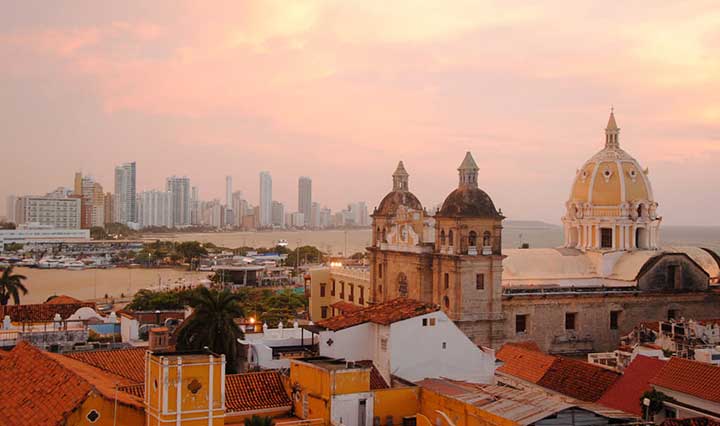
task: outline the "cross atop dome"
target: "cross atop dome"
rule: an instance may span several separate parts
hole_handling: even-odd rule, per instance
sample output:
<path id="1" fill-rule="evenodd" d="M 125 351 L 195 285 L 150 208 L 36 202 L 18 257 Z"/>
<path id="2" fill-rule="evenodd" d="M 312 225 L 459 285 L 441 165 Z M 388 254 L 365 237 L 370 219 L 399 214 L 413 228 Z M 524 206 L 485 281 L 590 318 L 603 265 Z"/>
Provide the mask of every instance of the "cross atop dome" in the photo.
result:
<path id="1" fill-rule="evenodd" d="M 605 147 L 611 149 L 619 149 L 619 139 L 618 141 L 619 133 L 619 128 L 617 125 L 614 114 L 614 109 L 615 108 L 611 107 L 611 113 L 605 130 L 606 138 L 606 143 Z"/>
<path id="2" fill-rule="evenodd" d="M 408 191 L 408 187 L 409 175 L 405 169 L 402 161 L 400 161 L 395 171 L 392 176 L 393 178 L 393 191 Z"/>
<path id="3" fill-rule="evenodd" d="M 470 152 L 468 151 L 465 156 L 461 164 L 458 168 L 459 176 L 459 188 L 464 186 L 477 188 L 477 178 L 479 169 Z"/>

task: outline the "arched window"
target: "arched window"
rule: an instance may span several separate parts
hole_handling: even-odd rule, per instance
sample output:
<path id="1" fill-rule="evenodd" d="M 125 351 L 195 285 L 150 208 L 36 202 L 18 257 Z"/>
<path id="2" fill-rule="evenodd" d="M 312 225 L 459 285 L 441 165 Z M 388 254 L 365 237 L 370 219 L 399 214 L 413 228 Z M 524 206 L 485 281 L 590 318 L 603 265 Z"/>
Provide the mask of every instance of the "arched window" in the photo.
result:
<path id="1" fill-rule="evenodd" d="M 383 228 L 382 233 L 382 237 L 381 241 L 384 243 L 387 243 L 386 236 L 386 228 Z"/>
<path id="2" fill-rule="evenodd" d="M 443 304 L 446 309 L 449 309 L 450 307 L 450 301 L 448 296 L 445 296 L 443 299 Z"/>
<path id="3" fill-rule="evenodd" d="M 474 231 L 470 231 L 468 238 L 468 246 L 473 247 L 477 245 L 477 233 Z"/>
<path id="4" fill-rule="evenodd" d="M 443 230 L 441 230 L 440 235 L 440 245 L 443 246 L 444 246 L 446 242 L 446 238 L 445 231 Z"/>
<path id="5" fill-rule="evenodd" d="M 454 244 L 454 235 L 452 230 L 450 230 L 448 234 L 449 244 L 449 246 L 453 246 Z"/>
<path id="6" fill-rule="evenodd" d="M 376 234 L 376 241 L 381 242 L 381 231 L 379 227 L 377 227 Z"/>
<path id="7" fill-rule="evenodd" d="M 485 246 L 486 247 L 491 245 L 491 234 L 489 231 L 485 231 L 483 234 L 483 246 Z"/>

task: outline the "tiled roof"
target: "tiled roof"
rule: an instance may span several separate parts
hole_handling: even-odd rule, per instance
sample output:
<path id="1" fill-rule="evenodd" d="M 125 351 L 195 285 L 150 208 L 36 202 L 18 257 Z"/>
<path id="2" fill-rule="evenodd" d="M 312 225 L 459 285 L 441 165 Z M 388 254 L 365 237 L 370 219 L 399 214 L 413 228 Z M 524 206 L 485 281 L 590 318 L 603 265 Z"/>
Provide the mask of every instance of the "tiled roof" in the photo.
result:
<path id="1" fill-rule="evenodd" d="M 319 325 L 328 329 L 335 331 L 350 327 L 364 323 L 371 322 L 383 325 L 388 325 L 396 322 L 437 311 L 440 309 L 439 306 L 406 298 L 400 298 L 379 304 L 354 312 L 343 314 L 318 322 Z"/>
<path id="2" fill-rule="evenodd" d="M 339 301 L 332 303 L 330 306 L 342 312 L 343 313 L 349 313 L 358 311 L 363 309 L 363 307 L 361 306 L 356 305 L 352 303 L 344 301 Z"/>
<path id="3" fill-rule="evenodd" d="M 144 383 L 140 383 L 136 384 L 124 386 L 118 388 L 119 391 L 127 393 L 143 400 L 144 400 Z"/>
<path id="4" fill-rule="evenodd" d="M 227 411 L 234 412 L 241 412 L 275 408 L 290 407 L 292 404 L 287 391 L 284 386 L 280 373 L 276 371 L 265 371 L 261 372 L 227 375 L 226 378 L 226 405 Z"/>
<path id="5" fill-rule="evenodd" d="M 509 342 L 505 344 L 521 347 L 525 349 L 536 351 L 539 352 L 543 352 L 535 341 L 528 340 L 526 341 Z"/>
<path id="6" fill-rule="evenodd" d="M 56 296 L 49 300 L 44 303 L 45 304 L 57 305 L 58 304 L 74 304 L 85 303 L 78 299 L 65 295 L 58 295 L 60 296 Z"/>
<path id="7" fill-rule="evenodd" d="M 613 384 L 597 402 L 602 405 L 617 409 L 640 416 L 642 415 L 642 411 L 640 401 L 642 396 L 645 391 L 651 390 L 650 381 L 660 370 L 667 362 L 654 358 L 638 355 L 623 372 L 622 376 Z"/>
<path id="8" fill-rule="evenodd" d="M 664 420 L 661 426 L 720 426 L 720 422 L 710 419 L 706 417 L 692 417 L 694 418 L 678 419 L 668 419 Z"/>
<path id="9" fill-rule="evenodd" d="M 107 374 L 97 369 L 56 354 L 44 352 L 25 342 L 20 342 L 8 355 L 0 360 L 0 424 L 5 426 L 46 425 L 61 424 L 87 397 L 93 391 L 108 397 L 113 395 L 115 383 L 126 384 L 122 378 Z M 142 402 L 131 396 L 119 395 L 117 402 L 142 408 Z"/>
<path id="10" fill-rule="evenodd" d="M 651 384 L 694 396 L 698 398 L 715 402 L 720 402 L 720 368 L 713 365 L 691 360 L 673 357 L 666 364 L 654 378 L 650 382 Z"/>
<path id="11" fill-rule="evenodd" d="M 382 389 L 386 389 L 390 387 L 382 376 L 377 368 L 374 364 L 372 360 L 363 360 L 361 361 L 356 361 L 356 363 L 362 366 L 371 368 L 370 379 L 370 389 L 373 390 Z"/>
<path id="12" fill-rule="evenodd" d="M 125 378 L 137 383 L 144 383 L 145 371 L 145 356 L 146 348 L 131 348 L 127 349 L 105 350 L 72 353 L 65 356 L 91 365 L 105 371 Z"/>
<path id="13" fill-rule="evenodd" d="M 546 373 L 555 360 L 555 357 L 514 344 L 504 344 L 496 354 L 496 358 L 505 363 L 497 369 L 500 372 L 514 376 L 533 383 L 537 383 Z"/>
<path id="14" fill-rule="evenodd" d="M 620 374 L 613 371 L 581 361 L 562 357 L 556 357 L 553 363 L 542 378 L 536 384 L 560 393 L 583 401 L 594 402 L 601 398 L 604 393 L 618 380 Z"/>
<path id="15" fill-rule="evenodd" d="M 90 302 L 78 302 L 80 303 L 60 304 L 54 304 L 50 303 L 40 304 L 16 305 L 10 305 L 0 306 L 0 319 L 8 314 L 13 322 L 19 322 L 23 321 L 30 322 L 45 322 L 52 321 L 56 314 L 60 314 L 62 319 L 67 319 L 79 309 L 83 307 L 89 307 L 95 309 L 95 304 Z"/>

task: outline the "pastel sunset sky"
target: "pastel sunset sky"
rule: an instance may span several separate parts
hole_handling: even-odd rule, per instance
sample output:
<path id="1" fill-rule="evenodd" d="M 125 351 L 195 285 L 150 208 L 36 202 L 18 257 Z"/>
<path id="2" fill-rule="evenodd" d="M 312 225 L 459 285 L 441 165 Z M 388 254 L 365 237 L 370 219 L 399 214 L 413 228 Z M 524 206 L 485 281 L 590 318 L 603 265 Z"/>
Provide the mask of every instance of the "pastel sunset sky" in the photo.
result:
<path id="1" fill-rule="evenodd" d="M 275 196 L 290 211 L 297 209 L 297 177 L 311 175 L 315 200 L 336 210 L 350 201 L 367 200 L 371 209 L 391 187 L 391 174 L 400 159 L 410 174 L 410 188 L 427 207 L 440 203 L 457 184 L 457 167 L 469 149 L 480 167 L 480 185 L 510 219 L 536 219 L 559 223 L 576 169 L 604 145 L 604 128 L 612 104 L 621 130 L 620 145 L 648 169 L 664 223 L 720 225 L 720 10 L 718 1 L 657 2 L 362 0 L 358 1 L 242 0 L 211 2 L 169 0 L 75 1 L 24 0 L 3 2 L 0 17 L 0 216 L 8 194 L 43 194 L 61 185 L 71 187 L 75 170 L 91 175 L 112 192 L 114 166 L 126 161 L 137 161 L 138 190 L 162 188 L 167 175 L 188 175 L 204 199 L 222 198 L 227 174 L 252 204 L 257 204 L 259 171 L 271 171 Z"/>

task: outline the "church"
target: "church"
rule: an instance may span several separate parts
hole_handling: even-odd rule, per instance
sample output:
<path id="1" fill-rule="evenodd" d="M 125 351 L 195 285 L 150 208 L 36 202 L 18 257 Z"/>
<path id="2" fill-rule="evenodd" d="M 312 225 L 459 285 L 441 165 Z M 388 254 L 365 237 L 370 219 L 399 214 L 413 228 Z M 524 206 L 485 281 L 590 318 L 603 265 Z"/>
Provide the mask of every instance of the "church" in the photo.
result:
<path id="1" fill-rule="evenodd" d="M 497 210 L 491 198 L 479 185 L 479 168 L 469 151 L 458 168 L 458 185 L 448 195 L 437 212 L 428 213 L 410 189 L 410 176 L 401 161 L 392 176 L 393 188 L 373 211 L 372 243 L 369 252 L 369 301 L 379 303 L 401 297 L 436 303 L 477 344 L 496 348 L 508 341 L 534 340 L 545 351 L 552 353 L 580 353 L 615 349 L 620 337 L 642 322 L 684 317 L 700 319 L 720 317 L 720 256 L 711 250 L 699 247 L 663 247 L 660 237 L 660 217 L 647 170 L 620 147 L 620 131 L 612 111 L 605 132 L 605 146 L 576 171 L 562 219 L 565 243 L 559 248 L 504 249 L 502 245 L 503 213 Z"/>

